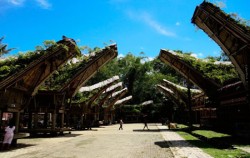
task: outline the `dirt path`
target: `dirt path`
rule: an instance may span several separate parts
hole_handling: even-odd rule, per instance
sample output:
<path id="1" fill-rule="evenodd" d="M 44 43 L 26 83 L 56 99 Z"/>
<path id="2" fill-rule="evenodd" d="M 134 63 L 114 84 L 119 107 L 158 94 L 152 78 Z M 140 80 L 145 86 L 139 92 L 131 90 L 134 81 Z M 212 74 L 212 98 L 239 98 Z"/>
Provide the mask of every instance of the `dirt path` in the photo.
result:
<path id="1" fill-rule="evenodd" d="M 95 128 L 90 131 L 75 131 L 70 134 L 66 135 L 62 137 L 50 138 L 23 139 L 18 141 L 19 145 L 19 148 L 6 152 L 0 152 L 0 158 L 12 158 L 16 157 L 31 158 L 42 158 L 46 157 L 55 158 L 169 158 L 174 157 L 172 153 L 164 139 L 161 133 L 155 124 L 149 124 L 150 130 L 142 130 L 144 124 L 124 124 L 124 130 L 118 130 L 119 125 L 104 126 L 100 128 Z"/>

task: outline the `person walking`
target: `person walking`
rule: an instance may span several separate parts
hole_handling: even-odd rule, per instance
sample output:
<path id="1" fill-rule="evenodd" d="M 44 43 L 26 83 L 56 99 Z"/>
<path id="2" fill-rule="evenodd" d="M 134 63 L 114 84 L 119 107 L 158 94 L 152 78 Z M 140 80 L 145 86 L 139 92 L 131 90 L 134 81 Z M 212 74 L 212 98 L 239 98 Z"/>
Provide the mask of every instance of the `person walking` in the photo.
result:
<path id="1" fill-rule="evenodd" d="M 145 115 L 143 116 L 144 120 L 144 126 L 143 131 L 146 127 L 148 131 L 149 129 L 147 123 L 147 115 Z"/>
<path id="2" fill-rule="evenodd" d="M 149 130 L 146 119 L 144 122 L 144 126 L 143 131 L 146 127 L 148 131 Z"/>
<path id="3" fill-rule="evenodd" d="M 6 147 L 7 151 L 9 149 L 14 136 L 14 133 L 15 127 L 11 122 L 5 129 L 5 133 L 3 143 L 2 145 L 2 149 L 3 151 Z"/>
<path id="4" fill-rule="evenodd" d="M 121 118 L 120 120 L 120 125 L 119 130 L 123 130 L 123 122 Z"/>

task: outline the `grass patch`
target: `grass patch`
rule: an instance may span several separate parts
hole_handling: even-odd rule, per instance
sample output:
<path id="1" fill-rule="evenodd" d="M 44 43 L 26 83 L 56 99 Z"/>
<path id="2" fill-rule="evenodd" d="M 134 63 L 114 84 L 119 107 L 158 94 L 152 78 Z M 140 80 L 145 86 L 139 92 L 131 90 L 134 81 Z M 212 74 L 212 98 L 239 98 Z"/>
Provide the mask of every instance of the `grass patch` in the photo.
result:
<path id="1" fill-rule="evenodd" d="M 187 132 L 181 130 L 180 131 L 181 127 L 186 128 L 185 125 L 178 125 L 179 129 L 180 130 L 176 130 L 176 132 L 191 144 L 198 147 L 211 156 L 217 158 L 250 158 L 250 154 L 246 152 L 239 149 L 218 149 L 204 141 L 202 141 Z M 212 131 L 198 130 L 193 131 L 196 132 L 198 134 L 203 135 L 209 138 L 222 137 L 228 137 L 229 135 Z"/>
<path id="2" fill-rule="evenodd" d="M 206 130 L 194 130 L 196 131 L 192 131 L 192 133 L 198 134 L 203 136 L 207 138 L 217 138 L 226 137 L 230 137 L 231 135 L 226 134 L 222 133 L 214 132 L 216 131 Z"/>

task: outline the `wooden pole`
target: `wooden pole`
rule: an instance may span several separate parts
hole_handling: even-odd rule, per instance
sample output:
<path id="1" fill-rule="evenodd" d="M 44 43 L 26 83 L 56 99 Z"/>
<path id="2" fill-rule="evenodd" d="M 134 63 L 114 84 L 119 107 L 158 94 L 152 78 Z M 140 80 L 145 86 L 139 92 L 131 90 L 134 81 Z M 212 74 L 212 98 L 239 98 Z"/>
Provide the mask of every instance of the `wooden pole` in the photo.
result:
<path id="1" fill-rule="evenodd" d="M 56 125 L 56 114 L 55 110 L 52 114 L 52 129 L 55 129 Z"/>
<path id="2" fill-rule="evenodd" d="M 61 128 L 64 128 L 64 113 L 65 112 L 61 113 Z"/>
<path id="3" fill-rule="evenodd" d="M 188 79 L 187 84 L 188 92 L 187 90 L 188 96 L 188 101 L 189 115 L 188 113 L 189 121 L 189 127 L 191 131 L 192 127 L 192 114 L 191 99 L 191 93 L 190 89 L 191 87 L 190 82 Z"/>
<path id="4" fill-rule="evenodd" d="M 38 115 L 37 111 L 34 115 L 34 128 L 37 128 L 38 126 Z"/>
<path id="5" fill-rule="evenodd" d="M 45 113 L 44 116 L 44 127 L 47 128 L 48 124 L 48 113 Z"/>
<path id="6" fill-rule="evenodd" d="M 29 116 L 27 117 L 29 117 L 28 122 L 28 129 L 32 129 L 32 112 L 29 112 Z"/>
<path id="7" fill-rule="evenodd" d="M 20 116 L 20 112 L 19 111 L 15 113 L 15 133 L 18 133 L 19 131 L 19 126 Z"/>

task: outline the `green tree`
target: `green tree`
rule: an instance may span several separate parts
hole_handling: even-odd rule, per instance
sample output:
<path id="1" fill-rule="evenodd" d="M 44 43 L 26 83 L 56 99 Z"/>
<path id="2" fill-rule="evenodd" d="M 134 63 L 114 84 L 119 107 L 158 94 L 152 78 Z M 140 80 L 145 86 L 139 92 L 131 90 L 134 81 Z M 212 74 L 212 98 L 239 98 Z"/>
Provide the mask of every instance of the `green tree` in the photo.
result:
<path id="1" fill-rule="evenodd" d="M 2 42 L 4 38 L 5 37 L 1 37 L 0 40 L 0 56 L 1 56 L 8 53 L 14 49 L 14 48 L 7 49 L 7 44 L 3 44 Z"/>

